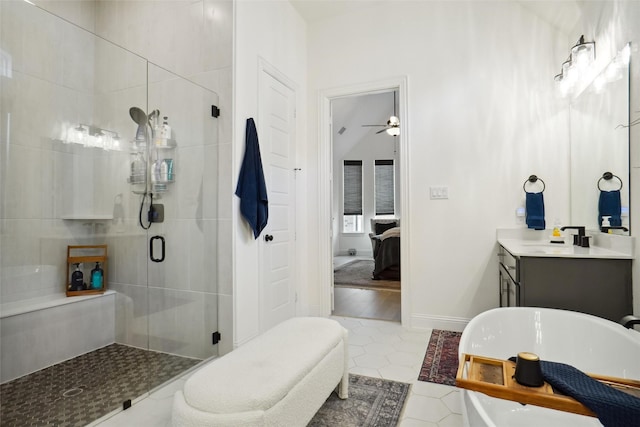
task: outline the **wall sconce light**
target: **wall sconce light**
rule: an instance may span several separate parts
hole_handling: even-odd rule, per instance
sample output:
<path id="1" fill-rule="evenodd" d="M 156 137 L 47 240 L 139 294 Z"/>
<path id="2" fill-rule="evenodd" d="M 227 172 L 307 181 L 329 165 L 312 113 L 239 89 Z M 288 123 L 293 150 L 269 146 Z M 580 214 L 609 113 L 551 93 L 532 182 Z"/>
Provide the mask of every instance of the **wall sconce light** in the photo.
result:
<path id="1" fill-rule="evenodd" d="M 592 64 L 595 60 L 595 42 L 584 42 L 584 35 L 582 35 L 579 40 L 577 44 L 571 49 L 571 62 L 576 65 L 579 69 L 587 67 Z"/>
<path id="2" fill-rule="evenodd" d="M 564 96 L 575 86 L 577 82 L 583 78 L 585 72 L 595 60 L 595 42 L 585 42 L 584 35 L 581 35 L 578 43 L 571 48 L 569 57 L 562 65 L 561 73 L 556 75 L 554 79 L 560 86 L 560 90 Z"/>

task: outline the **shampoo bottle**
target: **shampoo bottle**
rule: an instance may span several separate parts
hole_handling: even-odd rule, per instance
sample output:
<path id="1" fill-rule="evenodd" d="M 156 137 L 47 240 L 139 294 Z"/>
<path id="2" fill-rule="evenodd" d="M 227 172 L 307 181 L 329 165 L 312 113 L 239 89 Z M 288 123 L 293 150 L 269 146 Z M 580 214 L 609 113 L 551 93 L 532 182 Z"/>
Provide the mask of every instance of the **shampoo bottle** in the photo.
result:
<path id="1" fill-rule="evenodd" d="M 70 291 L 77 291 L 84 290 L 84 284 L 83 273 L 80 269 L 80 265 L 81 264 L 77 263 L 75 264 L 76 268 L 75 270 L 72 274 L 71 279 Z"/>
<path id="2" fill-rule="evenodd" d="M 168 123 L 168 117 L 164 115 L 163 125 L 162 123 L 161 132 L 161 137 L 166 140 L 171 138 L 171 128 Z"/>
<path id="3" fill-rule="evenodd" d="M 160 180 L 164 182 L 168 181 L 168 164 L 166 160 L 163 160 L 160 165 Z"/>
<path id="4" fill-rule="evenodd" d="M 91 272 L 91 279 L 90 283 L 92 289 L 101 289 L 103 285 L 103 271 L 101 267 L 100 266 L 99 262 L 96 262 L 96 266 L 95 267 Z"/>
<path id="5" fill-rule="evenodd" d="M 133 158 L 131 165 L 131 183 L 144 183 L 145 179 L 145 167 L 144 162 L 140 153 L 136 153 Z"/>

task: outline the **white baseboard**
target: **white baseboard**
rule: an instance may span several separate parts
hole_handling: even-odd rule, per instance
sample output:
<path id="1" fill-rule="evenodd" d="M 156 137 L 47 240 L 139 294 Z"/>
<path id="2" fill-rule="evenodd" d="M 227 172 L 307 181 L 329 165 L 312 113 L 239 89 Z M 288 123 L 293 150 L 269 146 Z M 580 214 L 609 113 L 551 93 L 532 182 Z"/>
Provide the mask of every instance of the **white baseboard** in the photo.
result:
<path id="1" fill-rule="evenodd" d="M 373 258 L 373 251 L 371 250 L 358 250 L 356 254 L 356 255 L 353 256 L 354 258 L 355 259 L 359 257 Z M 348 251 L 339 251 L 338 253 L 333 256 L 352 256 L 350 255 L 349 255 Z"/>
<path id="2" fill-rule="evenodd" d="M 455 317 L 430 315 L 414 314 L 411 317 L 411 329 L 438 329 L 462 332 L 466 325 L 472 319 Z"/>

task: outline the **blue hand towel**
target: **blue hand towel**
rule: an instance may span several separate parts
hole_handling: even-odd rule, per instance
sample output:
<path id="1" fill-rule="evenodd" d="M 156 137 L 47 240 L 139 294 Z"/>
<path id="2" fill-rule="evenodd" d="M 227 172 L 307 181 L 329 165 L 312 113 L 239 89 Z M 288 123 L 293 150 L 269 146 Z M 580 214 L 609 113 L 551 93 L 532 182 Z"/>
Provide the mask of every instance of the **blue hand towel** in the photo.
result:
<path id="1" fill-rule="evenodd" d="M 544 207 L 543 192 L 535 193 L 526 192 L 526 223 L 529 228 L 539 230 L 545 229 Z"/>
<path id="2" fill-rule="evenodd" d="M 602 424 L 606 427 L 640 427 L 640 399 L 631 395 L 615 389 L 592 378 L 572 366 L 556 362 L 540 361 L 544 380 L 556 390 L 575 399 L 595 413 Z"/>
<path id="3" fill-rule="evenodd" d="M 235 194 L 240 198 L 240 211 L 253 230 L 254 238 L 257 239 L 263 229 L 266 227 L 268 218 L 268 199 L 262 164 L 256 127 L 253 118 L 248 118 L 246 125 L 246 133 L 245 138 L 246 144 L 245 153 L 239 176 Z"/>
<path id="4" fill-rule="evenodd" d="M 602 224 L 602 216 L 611 216 L 609 221 L 611 226 L 622 226 L 621 211 L 621 203 L 620 190 L 608 191 L 604 191 L 600 191 L 598 206 L 598 224 Z"/>

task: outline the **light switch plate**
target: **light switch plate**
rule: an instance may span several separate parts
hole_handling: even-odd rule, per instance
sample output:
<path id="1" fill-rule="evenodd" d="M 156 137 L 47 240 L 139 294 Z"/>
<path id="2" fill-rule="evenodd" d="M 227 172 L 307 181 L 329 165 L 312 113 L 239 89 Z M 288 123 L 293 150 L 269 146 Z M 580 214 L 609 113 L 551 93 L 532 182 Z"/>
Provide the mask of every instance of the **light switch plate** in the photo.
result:
<path id="1" fill-rule="evenodd" d="M 448 199 L 448 186 L 430 186 L 430 199 Z"/>

